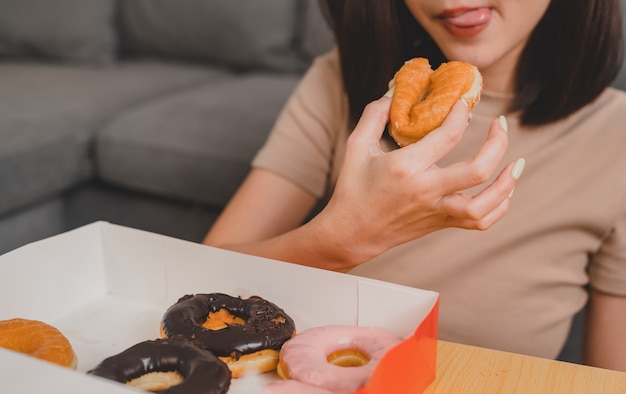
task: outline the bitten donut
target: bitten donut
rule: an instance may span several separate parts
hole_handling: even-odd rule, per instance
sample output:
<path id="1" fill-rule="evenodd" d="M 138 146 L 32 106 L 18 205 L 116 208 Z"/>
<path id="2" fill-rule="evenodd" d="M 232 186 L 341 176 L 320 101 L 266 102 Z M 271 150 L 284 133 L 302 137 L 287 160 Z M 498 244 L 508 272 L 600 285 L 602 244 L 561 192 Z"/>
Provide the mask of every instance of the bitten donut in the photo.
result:
<path id="1" fill-rule="evenodd" d="M 426 58 L 414 58 L 404 63 L 390 83 L 390 88 L 394 88 L 390 112 L 389 133 L 400 146 L 405 146 L 418 141 L 430 132 L 441 125 L 450 112 L 455 103 L 460 99 L 465 103 L 471 115 L 475 104 L 479 101 L 482 90 L 482 76 L 476 67 L 468 63 L 456 61 L 441 64 L 434 72 Z"/>
<path id="2" fill-rule="evenodd" d="M 77 357 L 69 340 L 56 328 L 42 321 L 17 318 L 0 321 L 0 347 L 5 348 L 19 352 L 66 367 L 73 369 L 77 369 Z"/>
<path id="3" fill-rule="evenodd" d="M 248 372 L 267 372 L 275 369 L 278 362 L 278 353 L 284 343 L 295 334 L 295 324 L 291 317 L 276 305 L 260 297 L 255 296 L 245 299 L 220 293 L 187 295 L 181 298 L 165 312 L 161 324 L 161 335 L 167 337 L 179 335 L 195 341 L 201 346 L 215 354 L 228 365 L 235 379 Z"/>
<path id="4" fill-rule="evenodd" d="M 219 394 L 226 393 L 230 387 L 231 375 L 230 371 L 224 363 L 211 353 L 196 346 L 185 338 L 169 338 L 165 339 L 148 340 L 137 344 L 116 355 L 105 359 L 93 369 L 88 371 L 88 374 L 98 376 L 129 385 L 133 388 L 165 394 Z"/>
<path id="5" fill-rule="evenodd" d="M 336 393 L 352 393 L 364 385 L 380 360 L 389 349 L 402 341 L 400 337 L 388 331 L 373 327 L 362 327 L 343 325 L 330 325 L 308 329 L 296 335 L 283 346 L 280 352 L 280 359 L 277 371 L 280 377 L 284 379 L 290 379 Z"/>

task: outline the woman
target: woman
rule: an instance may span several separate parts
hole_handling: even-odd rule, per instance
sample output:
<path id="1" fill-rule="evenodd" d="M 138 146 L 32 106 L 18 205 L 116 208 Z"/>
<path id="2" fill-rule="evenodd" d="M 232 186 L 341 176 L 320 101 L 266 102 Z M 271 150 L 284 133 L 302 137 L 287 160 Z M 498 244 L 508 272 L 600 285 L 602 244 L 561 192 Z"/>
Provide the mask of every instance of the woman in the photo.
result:
<path id="1" fill-rule="evenodd" d="M 573 316 L 588 302 L 585 361 L 592 365 L 626 371 L 626 267 L 626 155 L 622 154 L 625 145 L 626 95 L 608 87 L 620 68 L 622 42 L 618 0 L 494 0 L 490 2 L 425 0 L 329 0 L 325 2 L 332 21 L 338 49 L 316 60 L 287 104 L 264 148 L 256 156 L 252 171 L 205 239 L 207 244 L 286 261 L 337 270 L 440 292 L 440 338 L 448 340 L 550 358 L 556 357 L 564 344 Z M 406 59 L 427 56 L 434 68 L 444 60 L 460 60 L 474 63 L 483 74 L 484 92 L 466 131 L 466 110 L 458 103 L 443 126 L 416 144 L 397 150 L 382 134 L 388 118 L 389 98 L 382 97 L 390 78 Z M 310 220 L 306 220 L 319 200 L 324 208 Z M 509 197 L 524 167 L 524 157 L 527 165 L 510 201 Z"/>

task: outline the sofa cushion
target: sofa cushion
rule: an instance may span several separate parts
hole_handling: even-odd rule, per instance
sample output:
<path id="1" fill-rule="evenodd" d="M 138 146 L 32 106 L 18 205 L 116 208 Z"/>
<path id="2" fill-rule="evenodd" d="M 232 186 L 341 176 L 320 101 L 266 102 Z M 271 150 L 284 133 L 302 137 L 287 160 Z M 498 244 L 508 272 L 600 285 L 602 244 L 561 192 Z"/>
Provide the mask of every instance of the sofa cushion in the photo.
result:
<path id="1" fill-rule="evenodd" d="M 2 188 L 0 195 L 0 215 L 68 189 L 93 176 L 93 133 L 114 115 L 154 97 L 210 80 L 224 78 L 224 73 L 201 68 L 138 63 L 134 64 L 123 64 L 117 67 L 97 68 L 66 67 L 36 64 L 0 64 L 0 164 L 0 184 Z"/>
<path id="2" fill-rule="evenodd" d="M 185 0 L 182 5 L 180 0 L 134 0 L 121 2 L 122 48 L 126 54 L 171 58 L 220 63 L 227 67 L 240 69 L 265 68 L 280 70 L 301 70 L 305 65 L 294 50 L 298 6 L 298 2 L 293 0 Z"/>
<path id="3" fill-rule="evenodd" d="M 101 63 L 111 61 L 116 53 L 116 35 L 113 24 L 114 0 L 0 0 L 0 58 L 32 59 L 79 62 L 84 63 Z"/>
<path id="4" fill-rule="evenodd" d="M 262 144 L 273 124 L 276 117 L 298 80 L 296 76 L 280 76 L 272 74 L 256 74 L 236 79 L 209 83 L 190 91 L 186 91 L 151 102 L 120 117 L 98 134 L 97 143 L 98 170 L 101 178 L 109 182 L 134 189 L 182 200 L 219 206 L 224 205 L 249 171 L 251 159 Z"/>
<path id="5" fill-rule="evenodd" d="M 334 37 L 328 21 L 321 4 L 320 0 L 306 0 L 303 5 L 303 10 L 302 21 L 299 25 L 300 31 L 300 49 L 303 55 L 308 61 L 312 61 L 314 57 L 322 54 L 330 50 L 334 42 Z"/>

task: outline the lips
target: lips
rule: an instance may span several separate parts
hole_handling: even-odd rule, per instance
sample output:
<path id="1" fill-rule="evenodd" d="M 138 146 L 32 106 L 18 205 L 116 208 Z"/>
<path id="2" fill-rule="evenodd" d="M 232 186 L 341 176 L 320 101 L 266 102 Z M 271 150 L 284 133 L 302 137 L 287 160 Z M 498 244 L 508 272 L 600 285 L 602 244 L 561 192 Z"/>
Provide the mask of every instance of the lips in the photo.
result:
<path id="1" fill-rule="evenodd" d="M 460 37 L 471 37 L 476 35 L 483 31 L 488 25 L 491 19 L 491 9 L 486 7 L 479 8 L 464 8 L 445 10 L 439 17 L 447 30 L 454 35 Z"/>

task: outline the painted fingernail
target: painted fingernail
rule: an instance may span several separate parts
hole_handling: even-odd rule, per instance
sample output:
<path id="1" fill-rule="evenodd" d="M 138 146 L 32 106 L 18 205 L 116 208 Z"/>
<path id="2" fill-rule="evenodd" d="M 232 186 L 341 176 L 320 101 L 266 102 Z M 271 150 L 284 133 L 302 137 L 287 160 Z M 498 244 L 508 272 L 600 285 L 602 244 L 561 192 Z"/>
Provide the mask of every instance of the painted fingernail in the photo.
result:
<path id="1" fill-rule="evenodd" d="M 504 131 L 504 132 L 508 132 L 508 124 L 505 116 L 501 115 L 500 117 L 499 115 L 499 123 L 501 127 Z"/>
<path id="2" fill-rule="evenodd" d="M 515 186 L 511 191 L 508 196 L 508 198 L 511 198 L 513 195 L 515 190 Z"/>
<path id="3" fill-rule="evenodd" d="M 512 169 L 511 174 L 515 180 L 519 179 L 523 172 L 525 165 L 525 159 L 523 158 L 519 158 Z"/>

